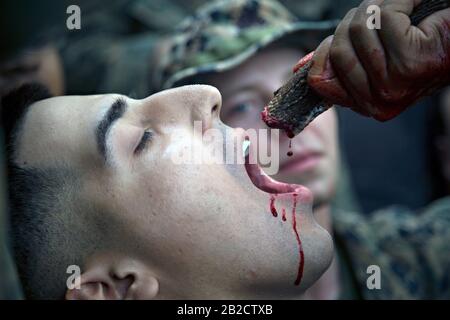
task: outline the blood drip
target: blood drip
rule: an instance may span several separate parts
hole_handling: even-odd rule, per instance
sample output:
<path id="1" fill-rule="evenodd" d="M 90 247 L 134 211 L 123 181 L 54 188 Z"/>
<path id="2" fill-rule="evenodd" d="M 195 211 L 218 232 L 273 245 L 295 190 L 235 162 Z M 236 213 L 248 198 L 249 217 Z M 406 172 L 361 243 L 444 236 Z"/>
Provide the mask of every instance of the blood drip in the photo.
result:
<path id="1" fill-rule="evenodd" d="M 286 212 L 285 208 L 282 208 L 282 220 L 285 221 L 287 220 L 286 216 Z"/>
<path id="2" fill-rule="evenodd" d="M 285 128 L 284 130 L 287 136 L 287 137 L 291 139 L 295 137 L 295 135 L 293 131 L 291 129 Z"/>
<path id="3" fill-rule="evenodd" d="M 304 262 L 304 254 L 301 241 L 297 228 L 296 216 L 297 194 L 293 194 L 293 202 L 292 219 L 293 229 L 295 233 L 297 242 L 298 243 L 300 260 L 299 261 L 299 265 L 297 277 L 294 283 L 297 287 L 300 283 L 303 276 Z"/>
<path id="4" fill-rule="evenodd" d="M 279 216 L 278 215 L 275 205 L 275 195 L 271 195 L 270 202 L 270 210 L 273 216 L 275 217 Z"/>
<path id="5" fill-rule="evenodd" d="M 299 251 L 299 264 L 297 276 L 294 285 L 298 286 L 301 282 L 303 276 L 304 264 L 304 253 L 302 245 L 302 242 L 297 229 L 296 211 L 297 203 L 297 198 L 298 194 L 294 192 L 293 196 L 292 219 L 292 224 L 298 245 Z M 276 196 L 272 194 L 270 198 L 270 210 L 273 216 L 277 218 L 278 214 L 275 205 Z M 287 221 L 286 214 L 286 209 L 282 207 L 282 221 Z"/>
<path id="6" fill-rule="evenodd" d="M 287 156 L 291 157 L 293 155 L 292 146 L 292 138 L 289 142 L 289 151 L 287 152 Z"/>
<path id="7" fill-rule="evenodd" d="M 280 120 L 271 115 L 270 114 L 268 106 L 267 105 L 261 113 L 261 119 L 265 122 L 268 127 L 275 129 L 279 129 L 283 130 L 290 139 L 294 138 L 295 136 L 294 132 L 292 130 L 292 126 L 284 123 L 280 122 Z"/>

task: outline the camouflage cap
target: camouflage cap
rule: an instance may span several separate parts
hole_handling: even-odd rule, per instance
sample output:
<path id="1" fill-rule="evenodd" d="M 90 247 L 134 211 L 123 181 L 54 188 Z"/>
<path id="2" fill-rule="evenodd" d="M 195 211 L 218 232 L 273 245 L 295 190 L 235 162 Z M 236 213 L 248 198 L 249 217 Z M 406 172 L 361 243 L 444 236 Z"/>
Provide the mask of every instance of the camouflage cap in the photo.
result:
<path id="1" fill-rule="evenodd" d="M 159 90 L 176 86 L 195 76 L 208 73 L 226 71 L 240 64 L 260 50 L 277 41 L 293 40 L 296 46 L 307 51 L 313 50 L 326 36 L 330 35 L 338 24 L 337 20 L 313 22 L 300 21 L 278 2 L 271 0 L 220 0 L 199 8 L 195 15 L 184 20 L 171 36 L 159 46 L 155 53 L 155 62 L 153 76 L 153 81 Z"/>

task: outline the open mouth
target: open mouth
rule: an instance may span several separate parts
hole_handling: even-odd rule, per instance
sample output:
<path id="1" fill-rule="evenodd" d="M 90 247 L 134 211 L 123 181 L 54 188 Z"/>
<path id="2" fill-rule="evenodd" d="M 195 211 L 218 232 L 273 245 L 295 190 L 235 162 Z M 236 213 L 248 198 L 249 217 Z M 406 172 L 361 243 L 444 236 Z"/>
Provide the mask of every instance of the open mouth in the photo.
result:
<path id="1" fill-rule="evenodd" d="M 248 175 L 253 184 L 259 189 L 267 193 L 274 194 L 302 193 L 302 194 L 311 192 L 301 185 L 284 183 L 279 181 L 277 181 L 267 175 L 262 169 L 256 161 L 251 161 L 255 163 L 251 163 L 250 158 L 256 159 L 253 153 L 255 151 L 251 148 L 251 144 L 250 140 L 246 139 L 243 143 L 243 153 L 245 157 L 245 168 Z"/>

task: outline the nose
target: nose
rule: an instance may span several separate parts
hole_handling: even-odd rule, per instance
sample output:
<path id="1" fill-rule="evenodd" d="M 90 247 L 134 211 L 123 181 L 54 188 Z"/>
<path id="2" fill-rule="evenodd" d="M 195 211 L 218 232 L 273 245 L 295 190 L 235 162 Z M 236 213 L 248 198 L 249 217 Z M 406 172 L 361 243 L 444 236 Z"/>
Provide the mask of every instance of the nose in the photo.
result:
<path id="1" fill-rule="evenodd" d="M 145 105 L 150 105 L 154 108 L 159 110 L 159 115 L 167 118 L 178 123 L 189 121 L 189 125 L 193 126 L 195 121 L 201 121 L 203 130 L 210 128 L 215 120 L 219 118 L 222 101 L 221 95 L 218 89 L 212 86 L 206 85 L 188 85 L 163 91 L 147 98 Z"/>

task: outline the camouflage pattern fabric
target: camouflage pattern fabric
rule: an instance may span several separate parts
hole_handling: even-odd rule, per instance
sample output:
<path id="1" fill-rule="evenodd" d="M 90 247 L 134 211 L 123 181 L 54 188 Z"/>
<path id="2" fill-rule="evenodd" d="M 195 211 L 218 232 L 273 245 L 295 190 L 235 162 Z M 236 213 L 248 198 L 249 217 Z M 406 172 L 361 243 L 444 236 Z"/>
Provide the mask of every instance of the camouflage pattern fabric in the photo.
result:
<path id="1" fill-rule="evenodd" d="M 204 0 L 193 0 L 189 1 L 175 0 L 113 0 L 108 2 L 96 0 L 75 1 L 81 11 L 81 30 L 67 30 L 59 26 L 47 35 L 48 41 L 56 45 L 62 58 L 65 76 L 66 94 L 93 94 L 114 92 L 143 98 L 149 94 L 149 80 L 148 71 L 151 65 L 150 56 L 154 46 L 161 38 L 163 34 L 168 32 L 186 16 L 193 13 L 195 8 Z"/>
<path id="2" fill-rule="evenodd" d="M 450 299 L 450 196 L 434 202 L 419 214 L 402 207 L 394 206 L 375 212 L 369 216 L 359 214 L 355 212 L 338 210 L 333 215 L 334 228 L 343 251 L 347 253 L 350 269 L 356 282 L 356 286 L 360 297 L 364 299 Z M 381 280 L 381 288 L 370 290 L 366 284 L 368 276 L 366 268 L 371 265 L 380 266 Z"/>
<path id="3" fill-rule="evenodd" d="M 45 38 L 56 45 L 62 57 L 66 82 L 66 88 L 67 94 L 93 94 L 115 92 L 141 98 L 146 96 L 158 89 L 159 83 L 154 84 L 149 76 L 155 63 L 151 56 L 155 46 L 173 32 L 174 28 L 185 18 L 194 14 L 196 9 L 200 6 L 212 2 L 205 0 L 112 0 L 107 2 L 98 0 L 79 0 L 73 2 L 81 7 L 81 30 L 67 30 L 59 26 L 47 34 Z M 319 21 L 325 18 L 342 18 L 346 11 L 360 2 L 359 0 L 280 0 L 287 8 L 289 19 L 295 16 L 305 22 L 310 21 Z"/>
<path id="4" fill-rule="evenodd" d="M 222 72 L 234 68 L 251 57 L 260 50 L 275 42 L 292 42 L 293 45 L 306 51 L 312 50 L 327 36 L 333 33 L 338 21 L 324 21 L 314 22 L 300 21 L 287 9 L 278 2 L 269 0 L 223 0 L 214 2 L 199 9 L 194 16 L 185 19 L 165 42 L 161 43 L 153 59 L 155 63 L 153 83 L 159 84 L 159 89 L 164 89 L 172 87 L 188 82 L 193 82 L 189 79 L 202 74 Z"/>

